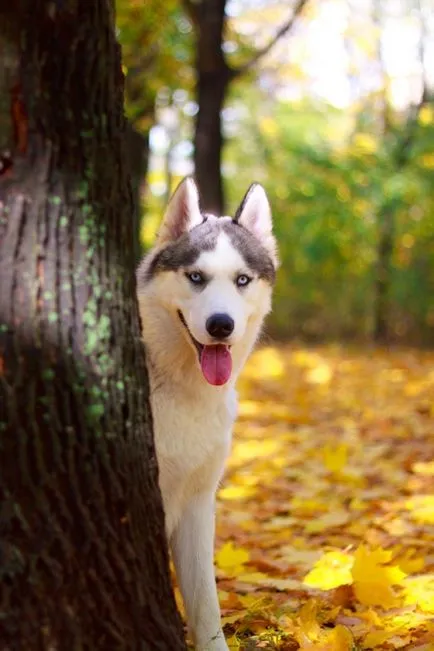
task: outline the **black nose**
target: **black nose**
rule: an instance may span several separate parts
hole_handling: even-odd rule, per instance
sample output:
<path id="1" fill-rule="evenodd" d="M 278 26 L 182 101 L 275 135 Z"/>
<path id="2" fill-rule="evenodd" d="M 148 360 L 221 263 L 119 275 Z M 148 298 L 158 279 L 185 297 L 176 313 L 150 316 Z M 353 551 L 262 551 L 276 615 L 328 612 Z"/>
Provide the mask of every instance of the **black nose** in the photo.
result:
<path id="1" fill-rule="evenodd" d="M 216 313 L 209 317 L 206 322 L 206 328 L 209 334 L 213 337 L 217 339 L 222 339 L 226 338 L 233 332 L 234 328 L 234 321 L 228 314 L 220 313 Z"/>

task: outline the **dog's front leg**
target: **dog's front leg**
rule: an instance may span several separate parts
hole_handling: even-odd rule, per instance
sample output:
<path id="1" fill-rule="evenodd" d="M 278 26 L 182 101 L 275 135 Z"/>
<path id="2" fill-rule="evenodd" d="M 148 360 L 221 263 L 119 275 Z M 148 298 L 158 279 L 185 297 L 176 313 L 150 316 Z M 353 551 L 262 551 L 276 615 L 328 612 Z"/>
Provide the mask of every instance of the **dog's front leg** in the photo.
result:
<path id="1" fill-rule="evenodd" d="M 188 504 L 174 533 L 171 540 L 172 551 L 178 583 L 183 597 L 187 618 L 187 623 L 197 651 L 228 651 L 220 621 L 220 612 L 216 587 L 213 561 L 214 551 L 214 493 L 203 493 L 192 498 Z"/>

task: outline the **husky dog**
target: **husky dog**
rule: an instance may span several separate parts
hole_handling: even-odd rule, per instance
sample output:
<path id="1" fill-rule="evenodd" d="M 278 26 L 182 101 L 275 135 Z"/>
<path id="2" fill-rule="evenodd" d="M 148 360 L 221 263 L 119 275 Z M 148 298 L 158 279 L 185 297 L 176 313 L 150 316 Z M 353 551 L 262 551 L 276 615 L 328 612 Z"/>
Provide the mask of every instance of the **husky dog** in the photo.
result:
<path id="1" fill-rule="evenodd" d="M 231 432 L 237 409 L 236 380 L 258 336 L 265 315 L 269 312 L 277 262 L 270 207 L 264 190 L 258 183 L 251 186 L 233 219 L 201 213 L 197 189 L 191 178 L 186 178 L 178 187 L 169 203 L 155 246 L 140 264 L 137 274 L 138 297 L 151 384 L 151 400 L 160 485 L 165 513 L 167 534 L 185 607 L 189 631 L 198 651 L 228 651 L 222 630 L 213 564 L 215 495 L 230 448 Z"/>

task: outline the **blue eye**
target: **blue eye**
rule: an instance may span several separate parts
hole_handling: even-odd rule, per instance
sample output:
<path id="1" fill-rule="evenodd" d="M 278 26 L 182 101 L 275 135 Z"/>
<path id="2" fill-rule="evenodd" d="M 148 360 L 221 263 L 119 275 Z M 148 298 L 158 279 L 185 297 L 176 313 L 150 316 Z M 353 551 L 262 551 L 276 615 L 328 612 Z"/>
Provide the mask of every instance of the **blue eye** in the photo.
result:
<path id="1" fill-rule="evenodd" d="M 192 273 L 187 273 L 186 276 L 193 284 L 198 285 L 203 284 L 205 279 L 204 279 L 203 275 L 199 272 L 190 272 Z"/>
<path id="2" fill-rule="evenodd" d="M 244 287 L 248 285 L 251 281 L 252 279 L 248 276 L 244 274 L 240 274 L 236 279 L 236 285 L 239 287 Z"/>

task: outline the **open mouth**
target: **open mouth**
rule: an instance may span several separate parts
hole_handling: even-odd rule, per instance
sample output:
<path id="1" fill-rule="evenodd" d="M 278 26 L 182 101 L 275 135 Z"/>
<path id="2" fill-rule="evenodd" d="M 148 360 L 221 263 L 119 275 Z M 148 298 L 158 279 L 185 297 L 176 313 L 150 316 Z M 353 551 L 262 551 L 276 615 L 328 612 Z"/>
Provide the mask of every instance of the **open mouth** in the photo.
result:
<path id="1" fill-rule="evenodd" d="M 204 348 L 204 345 L 197 341 L 192 334 L 181 311 L 179 309 L 178 311 L 178 315 L 188 334 L 196 349 L 198 353 L 199 359 L 200 360 L 201 355 Z"/>
<path id="2" fill-rule="evenodd" d="M 206 381 L 210 384 L 216 386 L 224 385 L 230 378 L 232 370 L 232 359 L 229 345 L 220 343 L 211 345 L 206 345 L 198 342 L 192 334 L 181 311 L 178 310 L 178 315 L 196 349 L 202 373 Z"/>

